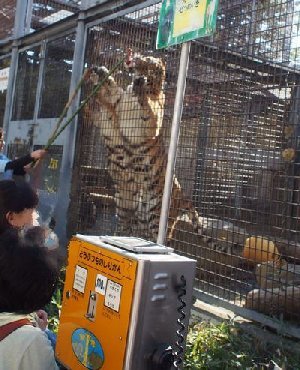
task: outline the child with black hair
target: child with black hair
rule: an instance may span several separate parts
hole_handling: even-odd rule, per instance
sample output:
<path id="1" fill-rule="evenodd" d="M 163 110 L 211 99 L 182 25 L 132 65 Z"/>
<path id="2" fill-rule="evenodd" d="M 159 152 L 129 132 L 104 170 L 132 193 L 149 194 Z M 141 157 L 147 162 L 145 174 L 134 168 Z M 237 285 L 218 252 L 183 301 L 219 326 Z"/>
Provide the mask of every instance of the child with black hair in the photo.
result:
<path id="1" fill-rule="evenodd" d="M 44 332 L 37 326 L 33 326 L 28 315 L 46 305 L 50 300 L 55 289 L 60 269 L 58 250 L 49 250 L 43 243 L 44 228 L 35 227 L 34 231 L 30 230 L 31 234 L 28 238 L 25 232 L 20 234 L 13 227 L 0 234 L 0 353 L 0 369 L 19 370 L 57 370 L 53 349 Z"/>
<path id="2" fill-rule="evenodd" d="M 21 228 L 25 226 L 30 226 L 34 224 L 35 210 L 38 204 L 39 199 L 37 194 L 27 182 L 16 182 L 13 180 L 2 180 L 0 183 L 0 235 L 9 228 Z"/>
<path id="3" fill-rule="evenodd" d="M 44 231 L 37 233 L 34 227 L 26 231 L 27 228 L 38 224 L 36 208 L 38 204 L 38 196 L 28 183 L 24 182 L 16 182 L 13 180 L 4 180 L 0 182 L 0 236 L 7 230 L 25 231 L 21 234 L 29 244 L 37 244 L 46 246 L 49 250 L 59 248 L 59 242 L 57 236 L 50 228 L 37 228 Z M 39 309 L 34 315 L 41 325 L 44 325 L 46 330 L 47 335 L 51 342 L 54 348 L 56 343 L 56 338 L 54 334 L 46 328 L 47 318 L 47 314 L 43 309 Z"/>

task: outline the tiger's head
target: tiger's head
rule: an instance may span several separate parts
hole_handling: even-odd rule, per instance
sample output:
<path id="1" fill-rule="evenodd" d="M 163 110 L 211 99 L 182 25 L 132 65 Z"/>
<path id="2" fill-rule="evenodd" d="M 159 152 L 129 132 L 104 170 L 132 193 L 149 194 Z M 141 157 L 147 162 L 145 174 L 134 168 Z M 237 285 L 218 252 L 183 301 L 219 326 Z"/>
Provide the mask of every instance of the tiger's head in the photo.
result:
<path id="1" fill-rule="evenodd" d="M 119 107 L 119 125 L 121 134 L 130 144 L 138 145 L 159 136 L 162 126 L 164 111 L 165 96 L 164 92 L 165 72 L 165 64 L 161 59 L 148 56 L 135 56 L 133 70 L 134 72 L 132 84 L 128 86 L 124 99 L 121 100 Z"/>
<path id="2" fill-rule="evenodd" d="M 166 72 L 165 71 L 165 64 L 160 58 L 156 58 L 149 56 L 147 57 L 137 57 L 135 61 L 135 70 L 133 82 L 132 87 L 133 93 L 138 96 L 141 95 L 147 95 L 154 99 L 159 97 L 163 90 L 165 79 Z"/>

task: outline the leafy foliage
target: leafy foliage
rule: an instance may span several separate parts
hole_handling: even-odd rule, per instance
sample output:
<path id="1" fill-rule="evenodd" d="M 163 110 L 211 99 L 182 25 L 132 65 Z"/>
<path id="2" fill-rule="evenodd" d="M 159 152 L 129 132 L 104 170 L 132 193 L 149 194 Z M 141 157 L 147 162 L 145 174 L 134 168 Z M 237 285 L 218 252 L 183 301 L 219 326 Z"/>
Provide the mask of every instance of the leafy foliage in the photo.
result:
<path id="1" fill-rule="evenodd" d="M 188 336 L 185 360 L 185 370 L 226 370 L 241 369 L 245 370 L 264 369 L 275 369 L 277 364 L 277 369 L 287 370 L 290 369 L 300 369 L 300 357 L 295 354 L 287 353 L 283 350 L 279 336 L 277 347 L 273 344 L 264 342 L 244 332 L 232 322 L 230 321 L 214 325 L 210 323 L 205 323 L 196 324 L 191 328 Z"/>
<path id="2" fill-rule="evenodd" d="M 64 267 L 61 271 L 58 283 L 56 290 L 53 295 L 50 303 L 47 305 L 46 310 L 48 314 L 48 326 L 50 330 L 56 333 L 57 333 L 59 322 L 59 318 L 60 312 L 62 305 L 62 301 L 63 291 L 65 276 L 65 269 Z"/>

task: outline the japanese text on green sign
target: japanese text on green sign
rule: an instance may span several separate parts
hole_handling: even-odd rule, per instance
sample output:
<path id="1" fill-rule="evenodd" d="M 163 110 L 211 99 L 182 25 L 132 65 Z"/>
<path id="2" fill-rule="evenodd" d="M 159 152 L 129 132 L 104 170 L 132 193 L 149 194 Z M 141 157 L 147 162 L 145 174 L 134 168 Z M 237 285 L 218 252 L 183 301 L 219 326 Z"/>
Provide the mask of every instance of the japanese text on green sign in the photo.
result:
<path id="1" fill-rule="evenodd" d="M 161 11 L 160 13 L 159 26 L 157 38 L 157 47 L 158 49 L 192 40 L 198 38 L 212 35 L 216 27 L 216 17 L 218 5 L 218 0 L 163 0 Z"/>

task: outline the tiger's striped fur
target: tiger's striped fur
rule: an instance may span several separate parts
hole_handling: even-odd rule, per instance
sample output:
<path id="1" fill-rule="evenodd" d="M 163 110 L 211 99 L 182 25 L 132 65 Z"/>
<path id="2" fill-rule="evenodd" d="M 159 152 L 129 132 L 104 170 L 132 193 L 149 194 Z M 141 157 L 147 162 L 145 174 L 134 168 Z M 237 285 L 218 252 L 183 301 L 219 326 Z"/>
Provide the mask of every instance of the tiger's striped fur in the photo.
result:
<path id="1" fill-rule="evenodd" d="M 159 221 L 164 183 L 165 172 L 167 164 L 167 157 L 161 132 L 163 117 L 165 98 L 163 87 L 165 79 L 165 66 L 161 60 L 150 57 L 140 57 L 136 62 L 135 68 L 136 72 L 133 84 L 128 87 L 126 91 L 119 87 L 113 78 L 109 77 L 107 81 L 93 100 L 87 107 L 89 119 L 99 128 L 104 139 L 108 154 L 108 170 L 115 184 L 115 196 L 117 212 L 119 219 L 118 234 L 133 235 L 157 240 Z M 169 221 L 169 233 L 173 224 L 179 220 L 183 220 L 193 225 L 194 231 L 203 236 L 203 242 L 215 249 L 219 247 L 211 243 L 211 238 L 204 235 L 208 220 L 200 217 L 191 202 L 185 199 L 179 183 L 174 177 L 170 208 Z M 105 67 L 96 68 L 91 78 L 95 84 L 109 74 Z"/>

